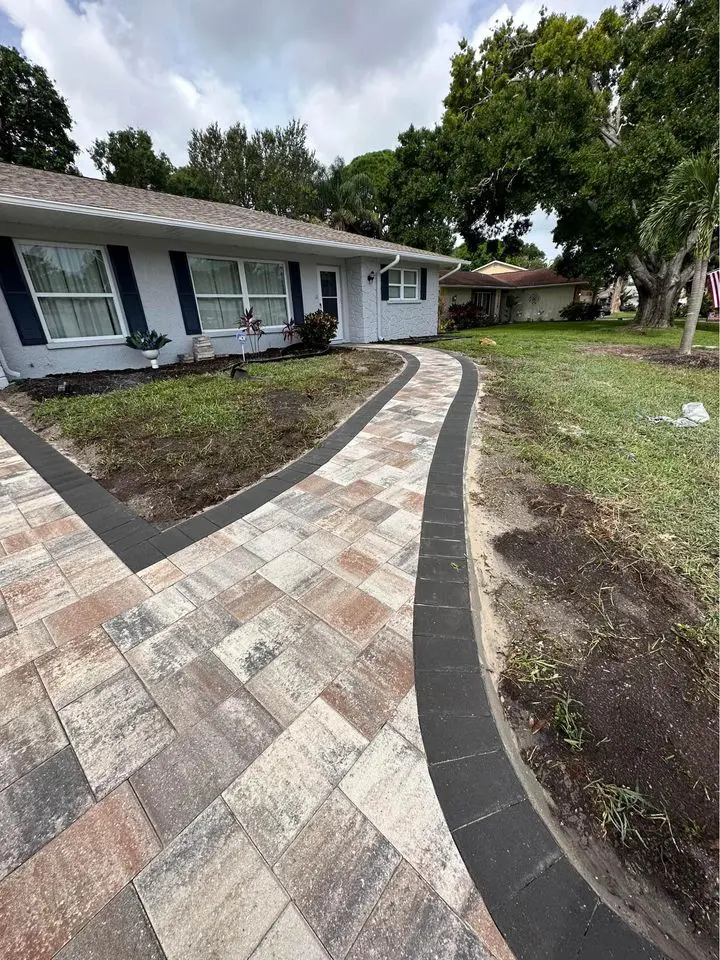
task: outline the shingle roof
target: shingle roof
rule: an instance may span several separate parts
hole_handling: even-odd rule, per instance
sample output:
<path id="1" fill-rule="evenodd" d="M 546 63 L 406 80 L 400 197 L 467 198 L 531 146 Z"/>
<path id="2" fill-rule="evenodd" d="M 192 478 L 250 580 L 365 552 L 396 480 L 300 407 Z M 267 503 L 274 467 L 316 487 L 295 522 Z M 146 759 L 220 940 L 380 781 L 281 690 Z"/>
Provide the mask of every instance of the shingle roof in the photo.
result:
<path id="1" fill-rule="evenodd" d="M 119 185 L 98 179 L 57 173 L 4 163 L 0 163 L 0 200 L 3 196 L 59 203 L 70 206 L 95 208 L 108 213 L 136 214 L 147 217 L 207 225 L 292 239 L 314 240 L 320 243 L 355 245 L 360 249 L 385 250 L 394 254 L 406 252 L 449 263 L 454 259 L 412 247 L 335 230 L 324 225 L 294 220 L 234 205 L 201 200 Z"/>
<path id="2" fill-rule="evenodd" d="M 460 286 L 481 289 L 513 288 L 573 284 L 581 284 L 587 282 L 581 279 L 573 278 L 567 278 L 549 269 L 528 270 L 519 269 L 515 271 L 508 271 L 501 274 L 481 274 L 469 271 L 458 271 L 449 276 L 445 282 L 441 282 L 441 286 Z"/>

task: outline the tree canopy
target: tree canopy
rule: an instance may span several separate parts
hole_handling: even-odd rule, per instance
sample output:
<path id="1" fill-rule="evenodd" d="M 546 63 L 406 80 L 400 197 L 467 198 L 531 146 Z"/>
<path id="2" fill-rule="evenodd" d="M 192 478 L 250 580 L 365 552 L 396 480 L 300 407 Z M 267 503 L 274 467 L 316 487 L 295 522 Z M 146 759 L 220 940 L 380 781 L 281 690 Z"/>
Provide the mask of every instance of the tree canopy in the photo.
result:
<path id="1" fill-rule="evenodd" d="M 31 63 L 13 47 L 0 46 L 0 161 L 58 172 L 76 173 L 74 161 L 79 148 L 70 136 L 72 122 L 66 101 L 59 93 L 43 68 Z"/>
<path id="2" fill-rule="evenodd" d="M 470 269 L 475 269 L 494 260 L 498 260 L 527 269 L 538 269 L 547 267 L 547 261 L 543 250 L 533 243 L 524 241 L 519 237 L 512 235 L 508 235 L 502 238 L 493 239 L 481 242 L 475 251 L 471 251 L 466 243 L 459 244 L 452 252 L 455 257 L 471 261 Z"/>
<path id="3" fill-rule="evenodd" d="M 416 128 L 412 126 L 399 136 L 399 145 L 395 152 L 396 163 L 388 179 L 388 239 L 445 254 L 449 253 L 453 246 L 453 234 L 452 199 L 448 184 L 451 169 L 450 154 L 444 132 L 440 129 Z"/>
<path id="4" fill-rule="evenodd" d="M 666 260 L 643 248 L 638 230 L 670 170 L 685 156 L 711 145 L 717 133 L 718 14 L 715 0 L 675 0 L 664 7 L 629 4 L 621 12 L 606 9 L 593 25 L 581 17 L 544 13 L 534 30 L 507 21 L 476 50 L 464 42 L 453 61 L 443 129 L 453 148 L 452 184 L 459 230 L 471 246 L 503 230 L 521 234 L 536 204 L 559 217 L 555 240 L 563 246 L 563 264 L 570 273 L 584 275 L 599 284 L 615 274 L 630 270 L 639 289 L 641 321 L 666 324 L 687 274 L 686 254 Z"/>
<path id="5" fill-rule="evenodd" d="M 380 231 L 380 219 L 376 209 L 375 194 L 372 181 L 366 173 L 357 170 L 353 171 L 339 156 L 333 163 L 319 172 L 316 182 L 320 217 L 333 228 L 370 236 L 377 236 Z"/>
<path id="6" fill-rule="evenodd" d="M 141 188 L 148 188 L 161 191 L 167 190 L 174 172 L 173 165 L 165 153 L 156 153 L 149 132 L 140 129 L 129 128 L 118 131 L 110 131 L 104 139 L 95 139 L 90 152 L 91 159 L 104 178 L 110 182 Z"/>

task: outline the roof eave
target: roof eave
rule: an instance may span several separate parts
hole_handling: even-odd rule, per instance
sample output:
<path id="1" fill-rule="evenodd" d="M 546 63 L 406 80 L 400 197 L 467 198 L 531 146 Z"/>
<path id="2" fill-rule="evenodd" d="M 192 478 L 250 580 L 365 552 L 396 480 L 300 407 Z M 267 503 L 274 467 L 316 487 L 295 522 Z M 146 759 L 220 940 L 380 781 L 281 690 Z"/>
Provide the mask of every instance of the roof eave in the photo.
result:
<path id="1" fill-rule="evenodd" d="M 418 250 L 407 250 L 402 247 L 389 246 L 385 247 L 339 242 L 332 239 L 318 239 L 270 231 L 259 230 L 164 217 L 107 208 L 45 200 L 8 194 L 0 194 L 0 205 L 49 211 L 92 218 L 104 218 L 130 223 L 135 222 L 231 237 L 233 236 L 292 244 L 305 247 L 331 247 L 358 255 L 389 256 L 393 251 L 406 260 L 431 262 L 438 264 L 454 264 L 458 262 L 456 258 Z"/>

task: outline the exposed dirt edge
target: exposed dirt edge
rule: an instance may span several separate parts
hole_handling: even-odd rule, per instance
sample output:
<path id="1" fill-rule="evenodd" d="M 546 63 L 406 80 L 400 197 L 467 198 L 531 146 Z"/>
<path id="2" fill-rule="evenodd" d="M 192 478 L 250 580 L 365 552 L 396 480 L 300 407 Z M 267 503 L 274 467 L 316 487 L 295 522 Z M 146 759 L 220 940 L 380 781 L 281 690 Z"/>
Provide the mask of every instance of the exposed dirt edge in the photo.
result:
<path id="1" fill-rule="evenodd" d="M 511 570 L 492 545 L 496 537 L 517 527 L 499 525 L 480 505 L 482 490 L 476 478 L 482 454 L 479 412 L 485 395 L 483 382 L 491 372 L 479 364 L 478 393 L 469 432 L 465 491 L 466 531 L 469 555 L 471 603 L 477 638 L 486 667 L 484 678 L 493 717 L 509 758 L 531 802 L 569 860 L 602 900 L 618 913 L 630 926 L 660 948 L 671 960 L 707 960 L 707 952 L 692 937 L 678 908 L 668 895 L 643 877 L 641 882 L 630 875 L 609 845 L 594 841 L 584 850 L 579 848 L 576 835 L 559 822 L 557 809 L 551 797 L 522 758 L 518 738 L 506 716 L 498 690 L 504 651 L 509 645 L 509 633 L 495 609 L 494 591 L 502 582 L 513 578 Z M 532 527 L 538 523 L 527 511 L 524 516 L 516 518 L 522 526 Z"/>

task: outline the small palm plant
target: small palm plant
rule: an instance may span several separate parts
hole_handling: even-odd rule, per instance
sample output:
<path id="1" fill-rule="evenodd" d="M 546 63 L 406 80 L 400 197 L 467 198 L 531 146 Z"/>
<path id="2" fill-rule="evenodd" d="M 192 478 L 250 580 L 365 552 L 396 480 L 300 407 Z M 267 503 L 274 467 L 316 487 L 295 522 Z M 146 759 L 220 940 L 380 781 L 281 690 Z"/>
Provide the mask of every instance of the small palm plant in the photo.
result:
<path id="1" fill-rule="evenodd" d="M 684 246 L 693 246 L 695 265 L 685 324 L 680 345 L 680 354 L 690 354 L 704 292 L 708 266 L 714 235 L 719 221 L 718 152 L 709 150 L 683 160 L 672 171 L 661 195 L 652 207 L 641 228 L 641 243 L 651 251 L 666 246 L 678 251 Z"/>
<path id="2" fill-rule="evenodd" d="M 254 316 L 254 312 L 252 306 L 243 313 L 241 329 L 247 338 L 250 344 L 252 354 L 257 354 L 259 351 L 260 340 L 263 335 L 263 331 L 261 325 L 260 320 Z"/>

